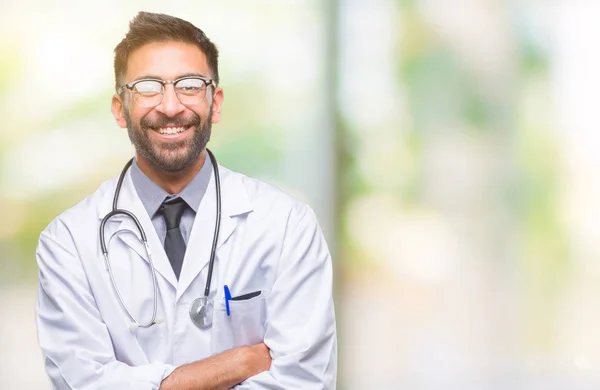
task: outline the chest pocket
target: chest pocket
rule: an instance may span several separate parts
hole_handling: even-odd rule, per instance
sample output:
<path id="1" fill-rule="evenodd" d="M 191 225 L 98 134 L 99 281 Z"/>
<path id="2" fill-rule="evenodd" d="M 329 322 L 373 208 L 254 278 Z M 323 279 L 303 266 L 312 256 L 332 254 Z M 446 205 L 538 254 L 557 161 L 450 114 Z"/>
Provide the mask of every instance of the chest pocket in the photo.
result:
<path id="1" fill-rule="evenodd" d="M 212 332 L 213 340 L 213 349 L 214 353 L 219 353 L 226 350 L 240 346 L 256 344 L 264 340 L 266 315 L 266 299 L 268 294 L 268 290 L 261 290 L 259 295 L 253 296 L 247 299 L 237 300 L 229 300 L 229 306 L 230 314 L 227 316 L 226 306 L 224 297 L 215 303 L 215 307 Z"/>

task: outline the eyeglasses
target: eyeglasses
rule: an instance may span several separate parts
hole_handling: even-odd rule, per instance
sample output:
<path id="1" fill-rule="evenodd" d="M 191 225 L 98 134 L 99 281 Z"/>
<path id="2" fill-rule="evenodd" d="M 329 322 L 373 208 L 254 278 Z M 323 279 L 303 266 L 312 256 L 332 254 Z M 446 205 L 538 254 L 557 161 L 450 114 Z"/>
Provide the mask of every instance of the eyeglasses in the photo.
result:
<path id="1" fill-rule="evenodd" d="M 117 92 L 120 94 L 127 88 L 131 91 L 133 99 L 139 106 L 147 108 L 159 105 L 163 101 L 165 86 L 168 84 L 173 84 L 176 95 L 180 102 L 185 105 L 196 105 L 202 103 L 206 96 L 206 91 L 209 86 L 216 88 L 216 85 L 212 79 L 199 76 L 186 76 L 175 80 L 167 81 L 156 79 L 142 79 L 131 82 L 120 87 Z"/>

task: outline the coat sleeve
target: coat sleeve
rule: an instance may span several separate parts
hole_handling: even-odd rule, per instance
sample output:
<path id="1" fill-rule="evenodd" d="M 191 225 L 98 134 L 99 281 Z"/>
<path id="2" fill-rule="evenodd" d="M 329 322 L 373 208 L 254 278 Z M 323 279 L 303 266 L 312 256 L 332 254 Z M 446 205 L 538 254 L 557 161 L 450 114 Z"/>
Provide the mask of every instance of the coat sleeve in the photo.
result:
<path id="1" fill-rule="evenodd" d="M 284 241 L 277 278 L 267 301 L 267 318 L 264 342 L 271 351 L 272 363 L 270 370 L 250 378 L 233 388 L 237 390 L 264 389 L 336 389 L 337 353 L 336 326 L 332 289 L 332 264 L 330 254 L 314 213 L 308 206 L 302 205 L 301 209 L 293 214 L 290 218 Z"/>
<path id="2" fill-rule="evenodd" d="M 151 364 L 133 367 L 116 360 L 110 336 L 98 310 L 92 293 L 69 231 L 60 221 L 56 220 L 41 234 L 36 254 L 39 271 L 38 297 L 36 307 L 36 316 L 38 339 L 42 352 L 46 370 L 53 388 L 58 390 L 79 389 L 115 389 L 148 390 L 159 389 L 161 383 L 176 367 L 164 364 Z"/>

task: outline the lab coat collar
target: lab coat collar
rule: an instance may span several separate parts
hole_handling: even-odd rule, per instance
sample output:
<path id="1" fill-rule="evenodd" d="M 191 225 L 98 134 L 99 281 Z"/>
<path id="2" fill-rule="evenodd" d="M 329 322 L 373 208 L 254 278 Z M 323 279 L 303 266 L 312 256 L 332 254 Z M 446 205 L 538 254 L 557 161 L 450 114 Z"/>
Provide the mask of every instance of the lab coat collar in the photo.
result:
<path id="1" fill-rule="evenodd" d="M 130 170 L 125 175 L 117 205 L 118 209 L 126 210 L 134 214 L 144 230 L 151 252 L 152 260 L 158 274 L 176 288 L 177 284 L 177 280 L 158 236 L 148 214 L 136 192 L 135 188 L 131 179 Z M 133 250 L 142 258 L 149 263 L 149 259 L 145 247 L 141 241 L 140 233 L 133 219 L 122 214 L 117 214 L 109 219 L 105 226 L 105 234 L 106 244 L 109 249 L 109 255 L 112 261 L 117 261 L 119 257 L 117 250 L 111 251 L 109 241 L 111 236 L 116 232 L 120 232 L 116 237 Z M 109 188 L 113 189 L 108 191 L 104 195 L 104 199 L 100 204 L 98 210 L 98 216 L 101 220 L 108 212 L 112 210 L 112 205 L 114 194 L 118 180 L 114 179 Z"/>
<path id="2" fill-rule="evenodd" d="M 178 286 L 176 300 L 180 298 L 209 262 L 213 243 L 216 215 L 216 194 L 214 173 L 212 173 L 206 192 L 201 201 L 188 242 Z M 221 187 L 221 219 L 215 259 L 215 267 L 217 267 L 217 261 L 224 261 L 228 259 L 218 259 L 219 248 L 225 243 L 234 231 L 238 223 L 238 217 L 252 211 L 252 206 L 241 177 L 218 164 Z M 215 279 L 213 275 L 213 284 Z"/>
<path id="3" fill-rule="evenodd" d="M 128 210 L 136 216 L 144 229 L 151 251 L 152 259 L 157 272 L 177 290 L 177 301 L 209 262 L 215 225 L 216 211 L 216 196 L 214 176 L 212 172 L 206 192 L 202 199 L 190 234 L 179 282 L 177 280 L 165 252 L 152 223 L 132 183 L 130 173 L 126 173 L 119 199 L 118 208 Z M 226 242 L 237 226 L 237 218 L 252 211 L 252 205 L 243 183 L 241 176 L 219 165 L 222 203 L 222 213 L 217 250 Z M 111 235 L 118 230 L 131 231 L 135 234 L 120 234 L 116 236 L 121 240 L 141 257 L 148 262 L 148 258 L 144 246 L 139 239 L 139 234 L 134 221 L 130 218 L 119 214 L 112 217 L 105 226 L 107 243 Z M 117 181 L 115 178 L 109 187 L 113 190 L 105 192 L 103 199 L 98 208 L 98 218 L 102 219 L 112 208 L 112 203 Z M 114 228 L 118 223 L 118 228 Z"/>

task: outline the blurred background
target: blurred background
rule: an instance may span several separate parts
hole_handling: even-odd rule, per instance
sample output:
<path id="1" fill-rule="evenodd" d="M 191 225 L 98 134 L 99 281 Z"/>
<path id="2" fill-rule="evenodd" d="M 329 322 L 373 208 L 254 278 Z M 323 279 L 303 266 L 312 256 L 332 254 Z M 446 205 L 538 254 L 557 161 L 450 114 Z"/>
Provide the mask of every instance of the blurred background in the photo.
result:
<path id="1" fill-rule="evenodd" d="M 128 21 L 140 10 L 167 13 L 189 20 L 207 33 L 220 49 L 220 73 L 226 98 L 221 122 L 214 127 L 210 146 L 223 165 L 278 186 L 314 207 L 334 255 L 336 306 L 339 336 L 339 389 L 588 389 L 600 387 L 600 132 L 600 2 L 591 0 L 372 0 L 142 1 L 0 0 L 0 387 L 8 389 L 48 389 L 34 324 L 37 269 L 34 252 L 39 234 L 53 218 L 95 190 L 101 182 L 115 176 L 133 152 L 125 131 L 117 127 L 109 110 L 113 87 L 113 49 L 128 30 Z"/>

